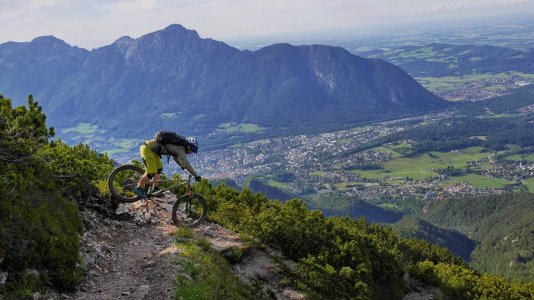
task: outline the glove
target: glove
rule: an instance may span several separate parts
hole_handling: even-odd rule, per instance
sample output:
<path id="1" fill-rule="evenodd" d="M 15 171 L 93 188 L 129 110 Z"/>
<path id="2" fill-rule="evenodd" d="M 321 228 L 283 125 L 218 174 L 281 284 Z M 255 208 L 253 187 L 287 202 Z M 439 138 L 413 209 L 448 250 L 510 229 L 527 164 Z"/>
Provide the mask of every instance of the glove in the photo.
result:
<path id="1" fill-rule="evenodd" d="M 202 179 L 201 176 L 196 176 L 195 178 L 195 182 L 196 180 L 197 182 L 201 180 Z"/>

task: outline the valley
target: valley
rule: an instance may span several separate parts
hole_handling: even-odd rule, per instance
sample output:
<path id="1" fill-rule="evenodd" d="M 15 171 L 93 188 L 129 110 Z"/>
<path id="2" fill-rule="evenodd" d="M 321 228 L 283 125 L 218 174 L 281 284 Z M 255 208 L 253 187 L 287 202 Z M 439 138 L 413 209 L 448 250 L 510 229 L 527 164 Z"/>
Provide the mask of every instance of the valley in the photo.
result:
<path id="1" fill-rule="evenodd" d="M 364 126 L 336 132 L 261 140 L 231 147 L 223 150 L 211 151 L 198 156 L 195 162 L 204 173 L 216 178 L 230 178 L 242 184 L 252 177 L 259 177 L 266 184 L 295 196 L 300 196 L 311 200 L 327 194 L 342 195 L 350 199 L 360 199 L 368 201 L 393 203 L 407 199 L 419 199 L 432 200 L 446 197 L 468 195 L 491 194 L 516 189 L 528 190 L 530 186 L 528 179 L 534 175 L 534 161 L 529 153 L 516 154 L 519 150 L 512 147 L 496 151 L 481 146 L 460 148 L 447 151 L 430 151 L 413 156 L 406 156 L 402 154 L 412 147 L 411 141 L 397 140 L 361 151 L 353 152 L 356 147 L 365 145 L 384 137 L 392 137 L 405 130 L 441 120 L 447 116 L 445 113 Z M 474 137 L 481 140 L 485 137 Z"/>
<path id="2" fill-rule="evenodd" d="M 515 72 L 492 74 L 477 74 L 457 76 L 435 77 L 417 77 L 416 79 L 426 88 L 442 98 L 452 101 L 481 101 L 490 99 L 494 97 L 502 96 L 510 93 L 515 89 L 526 85 L 534 83 L 534 74 L 521 73 Z"/>
<path id="3" fill-rule="evenodd" d="M 420 130 L 446 122 L 454 122 L 455 111 L 431 114 L 383 122 L 373 123 L 344 130 L 315 134 L 303 134 L 272 138 L 263 138 L 250 142 L 236 143 L 223 149 L 204 151 L 191 158 L 192 163 L 201 174 L 210 179 L 228 179 L 241 186 L 248 186 L 253 179 L 257 190 L 259 182 L 271 191 L 278 191 L 270 195 L 276 198 L 280 192 L 290 197 L 305 198 L 312 207 L 341 214 L 350 213 L 350 206 L 359 201 L 365 201 L 388 210 L 408 213 L 421 202 L 447 198 L 500 193 L 512 190 L 523 190 L 533 192 L 534 160 L 533 148 L 510 145 L 497 149 L 487 144 L 489 137 L 482 133 L 464 137 L 467 144 L 459 144 L 447 150 L 427 150 L 417 151 L 421 141 L 416 138 L 410 138 L 409 130 Z M 134 147 L 124 152 L 108 152 L 111 157 L 122 163 L 137 158 L 137 141 L 123 142 Z M 510 114 L 498 118 L 505 124 L 519 118 L 532 119 L 531 115 Z M 173 163 L 165 167 L 168 173 L 179 171 Z M 485 114 L 477 117 L 481 120 L 492 119 Z M 335 205 L 325 200 L 330 197 L 336 198 Z M 210 138 L 202 136 L 201 141 Z"/>

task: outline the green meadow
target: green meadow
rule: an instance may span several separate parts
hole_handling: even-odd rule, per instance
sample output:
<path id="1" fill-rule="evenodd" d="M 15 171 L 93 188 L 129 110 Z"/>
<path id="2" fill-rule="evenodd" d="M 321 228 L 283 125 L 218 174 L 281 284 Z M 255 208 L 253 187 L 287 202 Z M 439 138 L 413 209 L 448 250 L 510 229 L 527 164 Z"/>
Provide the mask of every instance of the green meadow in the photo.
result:
<path id="1" fill-rule="evenodd" d="M 94 133 L 98 131 L 98 125 L 96 125 L 89 123 L 79 123 L 76 127 L 66 128 L 68 129 L 63 129 L 62 132 L 64 134 L 74 132 L 72 133 L 87 134 Z"/>
<path id="2" fill-rule="evenodd" d="M 140 141 L 136 139 L 116 139 L 112 138 L 109 140 L 109 144 L 111 149 L 110 150 L 102 151 L 105 153 L 109 155 L 128 152 L 134 149 L 140 145 Z"/>
<path id="3" fill-rule="evenodd" d="M 394 210 L 402 210 L 398 207 L 399 206 L 393 203 L 382 203 L 378 205 L 380 207 L 385 209 Z"/>
<path id="4" fill-rule="evenodd" d="M 141 140 L 135 139 L 118 139 L 106 136 L 106 130 L 99 129 L 99 125 L 88 123 L 79 123 L 77 126 L 65 129 L 62 129 L 62 133 L 65 134 L 69 133 L 73 135 L 72 139 L 80 143 L 89 144 L 95 144 L 98 148 L 98 146 L 105 149 L 100 152 L 110 155 L 129 152 L 139 146 Z"/>
<path id="5" fill-rule="evenodd" d="M 288 185 L 284 183 L 270 179 L 267 181 L 267 185 L 278 188 L 283 190 L 288 188 Z"/>
<path id="6" fill-rule="evenodd" d="M 489 156 L 491 154 L 483 152 L 484 148 L 480 147 L 470 147 L 457 152 L 429 152 L 413 158 L 407 158 L 401 157 L 396 151 L 392 151 L 397 154 L 392 156 L 392 159 L 382 164 L 383 170 L 353 170 L 363 178 L 374 179 L 383 179 L 387 177 L 394 178 L 398 177 L 403 178 L 409 177 L 417 180 L 421 180 L 438 175 L 433 169 L 443 169 L 452 166 L 456 168 L 465 168 L 470 161 L 478 161 Z M 382 148 L 375 148 L 383 151 L 387 151 Z"/>
<path id="7" fill-rule="evenodd" d="M 312 176 L 316 176 L 321 177 L 326 175 L 326 172 L 322 171 L 312 171 L 314 172 L 310 172 L 309 175 Z"/>
<path id="8" fill-rule="evenodd" d="M 534 162 L 534 154 L 530 154 L 526 155 L 517 154 L 515 155 L 507 156 L 506 159 L 509 160 L 516 161 L 520 161 L 532 163 Z"/>
<path id="9" fill-rule="evenodd" d="M 506 186 L 514 183 L 515 182 L 500 178 L 490 178 L 482 175 L 472 174 L 456 177 L 451 177 L 441 185 L 445 187 L 453 185 L 461 182 L 465 182 L 469 183 L 478 188 L 502 188 Z"/>
<path id="10" fill-rule="evenodd" d="M 514 114 L 502 113 L 496 114 L 489 111 L 486 111 L 485 115 L 477 117 L 483 119 L 493 119 L 504 118 L 508 118 L 519 117 L 523 115 L 521 114 Z"/>
<path id="11" fill-rule="evenodd" d="M 248 123 L 235 123 L 231 122 L 229 123 L 225 123 L 221 124 L 217 130 L 218 132 L 233 133 L 241 132 L 244 133 L 253 133 L 262 131 L 266 128 L 262 127 L 261 127 L 256 124 Z"/>
<path id="12" fill-rule="evenodd" d="M 523 184 L 527 187 L 529 192 L 532 193 L 534 193 L 534 178 L 529 178 L 525 180 L 523 180 Z"/>
<path id="13" fill-rule="evenodd" d="M 341 182 L 343 183 L 338 183 L 334 184 L 337 190 L 340 190 L 354 187 L 362 184 L 355 182 Z"/>
<path id="14" fill-rule="evenodd" d="M 517 81 L 522 80 L 530 82 L 534 80 L 534 74 L 530 74 L 517 72 L 506 72 L 508 73 L 490 74 L 474 74 L 462 76 L 431 77 L 420 77 L 416 78 L 423 86 L 431 91 L 437 91 L 448 92 L 455 91 L 463 87 L 478 84 L 483 90 L 499 91 L 503 91 L 507 88 L 501 83 L 490 83 L 496 80 L 506 80 L 513 76 Z M 461 98 L 456 100 L 462 100 Z"/>

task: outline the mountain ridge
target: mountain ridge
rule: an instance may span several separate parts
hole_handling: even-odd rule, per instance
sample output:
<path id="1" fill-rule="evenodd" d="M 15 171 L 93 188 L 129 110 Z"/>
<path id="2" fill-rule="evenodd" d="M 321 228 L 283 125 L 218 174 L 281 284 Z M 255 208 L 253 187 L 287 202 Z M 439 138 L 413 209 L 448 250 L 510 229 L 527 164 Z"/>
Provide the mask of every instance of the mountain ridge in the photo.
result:
<path id="1" fill-rule="evenodd" d="M 255 51 L 239 50 L 219 41 L 201 38 L 197 32 L 176 24 L 138 38 L 122 37 L 111 44 L 89 51 L 75 47 L 65 48 L 66 43 L 51 36 L 37 38 L 27 43 L 20 43 L 19 48 L 35 47 L 40 44 L 49 45 L 44 56 L 32 63 L 43 67 L 29 77 L 23 66 L 29 58 L 16 51 L 14 45 L 8 43 L 0 45 L 0 89 L 16 101 L 31 93 L 43 105 L 54 127 L 65 128 L 84 122 L 96 124 L 112 132 L 123 129 L 127 136 L 137 136 L 161 128 L 161 124 L 174 123 L 193 133 L 210 133 L 226 122 L 257 124 L 261 126 L 279 128 L 351 123 L 390 117 L 404 113 L 411 114 L 443 109 L 448 103 L 427 91 L 401 69 L 381 60 L 370 60 L 353 55 L 343 48 L 320 45 L 295 46 L 281 43 L 268 46 Z M 5 53 L 9 47 L 13 54 L 21 54 L 21 60 L 7 63 Z M 64 51 L 57 55 L 53 50 L 59 47 Z M 59 55 L 63 60 L 50 60 Z M 21 86 L 16 82 L 27 82 Z"/>

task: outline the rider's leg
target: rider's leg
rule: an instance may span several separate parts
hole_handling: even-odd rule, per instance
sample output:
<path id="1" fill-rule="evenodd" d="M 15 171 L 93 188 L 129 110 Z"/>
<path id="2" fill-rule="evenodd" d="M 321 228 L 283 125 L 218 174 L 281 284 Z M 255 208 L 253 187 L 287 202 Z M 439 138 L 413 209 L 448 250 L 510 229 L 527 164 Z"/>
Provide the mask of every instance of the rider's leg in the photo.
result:
<path id="1" fill-rule="evenodd" d="M 145 172 L 141 177 L 138 183 L 136 188 L 133 191 L 136 195 L 142 198 L 146 198 L 148 197 L 145 191 L 144 187 L 148 182 L 149 178 L 147 172 Z"/>
<path id="2" fill-rule="evenodd" d="M 158 166 L 157 172 L 158 173 L 154 174 L 153 181 L 153 187 L 156 191 L 160 181 L 160 174 L 162 174 L 163 168 L 162 164 L 161 166 Z"/>
<path id="3" fill-rule="evenodd" d="M 140 148 L 140 153 L 146 170 L 140 179 L 137 186 L 137 190 L 144 190 L 145 185 L 148 183 L 149 179 L 156 178 L 157 176 L 159 180 L 159 174 L 157 174 L 160 168 L 162 169 L 162 163 L 158 155 L 155 154 L 150 148 L 143 144 Z M 146 195 L 143 196 L 146 197 Z"/>
<path id="4" fill-rule="evenodd" d="M 148 174 L 149 173 L 145 172 L 140 179 L 137 186 L 141 188 L 142 188 L 147 184 L 149 180 Z"/>

